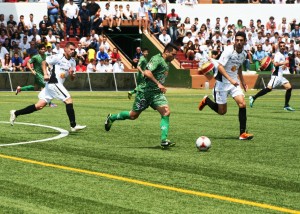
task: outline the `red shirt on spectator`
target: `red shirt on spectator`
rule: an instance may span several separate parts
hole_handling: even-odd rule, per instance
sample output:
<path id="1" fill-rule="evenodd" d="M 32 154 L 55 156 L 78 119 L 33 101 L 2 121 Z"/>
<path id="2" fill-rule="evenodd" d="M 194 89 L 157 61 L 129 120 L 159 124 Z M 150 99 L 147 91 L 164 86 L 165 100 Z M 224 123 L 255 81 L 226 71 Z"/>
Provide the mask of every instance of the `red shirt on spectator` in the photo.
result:
<path id="1" fill-rule="evenodd" d="M 87 68 L 85 65 L 81 65 L 79 63 L 76 67 L 76 72 L 86 72 Z"/>

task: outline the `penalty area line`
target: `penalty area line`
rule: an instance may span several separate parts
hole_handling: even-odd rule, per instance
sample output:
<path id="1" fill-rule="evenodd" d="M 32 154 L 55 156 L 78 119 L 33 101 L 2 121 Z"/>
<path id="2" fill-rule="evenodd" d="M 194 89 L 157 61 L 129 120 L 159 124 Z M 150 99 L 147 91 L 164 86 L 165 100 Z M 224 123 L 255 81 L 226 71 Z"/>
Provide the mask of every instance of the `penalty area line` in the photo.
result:
<path id="1" fill-rule="evenodd" d="M 68 136 L 69 132 L 66 130 L 56 127 L 44 125 L 38 124 L 29 123 L 15 122 L 15 124 L 26 125 L 31 126 L 35 126 L 47 128 L 55 130 L 59 132 L 60 132 L 60 134 L 56 136 L 49 138 L 48 138 L 37 140 L 22 142 L 7 144 L 0 144 L 0 147 L 4 147 L 20 145 L 35 143 L 49 141 L 59 139 Z M 0 121 L 0 123 L 5 123 L 9 124 L 9 122 L 4 121 Z"/>
<path id="2" fill-rule="evenodd" d="M 104 173 L 77 168 L 70 167 L 56 164 L 49 163 L 28 159 L 12 156 L 5 155 L 0 153 L 0 158 L 1 158 L 27 163 L 38 165 L 46 167 L 55 168 L 57 169 L 79 173 L 92 175 L 105 178 L 110 179 L 136 184 L 143 186 L 154 187 L 154 188 L 177 192 L 185 194 L 192 195 L 214 199 L 224 201 L 256 207 L 266 209 L 287 213 L 296 214 L 300 214 L 300 210 L 294 210 L 282 207 L 280 207 L 268 204 L 251 201 L 235 198 L 219 195 L 196 191 L 164 185 L 158 184 L 153 183 L 135 179 Z"/>

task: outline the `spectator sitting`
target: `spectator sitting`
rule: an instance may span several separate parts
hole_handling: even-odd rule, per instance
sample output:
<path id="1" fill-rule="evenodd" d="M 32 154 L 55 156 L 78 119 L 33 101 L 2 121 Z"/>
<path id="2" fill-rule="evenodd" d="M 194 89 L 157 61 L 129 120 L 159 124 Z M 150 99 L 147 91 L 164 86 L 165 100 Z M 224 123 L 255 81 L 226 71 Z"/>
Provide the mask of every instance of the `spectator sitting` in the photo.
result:
<path id="1" fill-rule="evenodd" d="M 85 50 L 82 48 L 82 44 L 80 43 L 78 43 L 78 46 L 75 50 L 77 54 L 77 58 L 82 60 L 84 63 L 86 60 L 87 54 Z"/>
<path id="2" fill-rule="evenodd" d="M 18 32 L 14 32 L 13 36 L 11 38 L 11 43 L 13 46 L 12 42 L 14 41 L 17 45 L 21 42 L 21 37 L 19 33 Z"/>
<path id="3" fill-rule="evenodd" d="M 87 67 L 82 63 L 85 62 L 81 59 L 78 60 L 78 65 L 76 65 L 76 72 L 86 72 L 87 71 Z"/>
<path id="4" fill-rule="evenodd" d="M 158 40 L 159 35 L 161 32 L 161 31 L 157 24 L 157 20 L 155 20 L 150 27 L 150 33 L 156 37 Z"/>
<path id="5" fill-rule="evenodd" d="M 142 48 L 138 47 L 136 48 L 136 52 L 133 57 L 133 63 L 132 61 L 133 67 L 137 68 L 138 63 L 140 58 L 142 55 L 141 49 Z"/>
<path id="6" fill-rule="evenodd" d="M 0 41 L 0 43 L 4 43 L 6 38 L 8 38 L 7 34 L 6 36 L 6 31 L 5 30 L 1 30 Z"/>
<path id="7" fill-rule="evenodd" d="M 13 70 L 12 66 L 12 62 L 9 54 L 7 52 L 4 57 L 4 59 L 2 59 L 2 71 L 7 71 L 9 72 Z"/>
<path id="8" fill-rule="evenodd" d="M 161 35 L 159 35 L 159 41 L 165 46 L 171 42 L 171 38 L 169 34 L 167 34 L 167 32 L 165 29 L 163 30 Z"/>
<path id="9" fill-rule="evenodd" d="M 108 29 L 109 31 L 113 31 L 112 27 L 113 23 L 112 12 L 110 9 L 110 2 L 109 2 L 105 4 L 105 7 L 103 11 L 103 20 L 107 20 L 108 22 L 109 27 Z"/>
<path id="10" fill-rule="evenodd" d="M 104 62 L 105 62 L 104 59 L 102 59 L 99 61 L 98 62 L 96 66 L 96 72 L 101 72 L 102 73 L 106 72 L 106 66 Z"/>
<path id="11" fill-rule="evenodd" d="M 177 38 L 176 43 L 181 46 L 183 46 L 183 42 L 182 42 L 184 37 L 186 34 L 185 24 L 183 23 L 182 22 L 177 30 L 177 36 L 178 34 Z"/>
<path id="12" fill-rule="evenodd" d="M 107 60 L 105 59 L 110 59 L 109 55 L 104 50 L 104 46 L 100 46 L 99 50 L 96 55 L 96 59 L 98 60 L 102 59 Z"/>
<path id="13" fill-rule="evenodd" d="M 87 66 L 86 72 L 91 73 L 96 72 L 96 60 L 94 59 L 90 59 L 90 62 Z"/>
<path id="14" fill-rule="evenodd" d="M 140 0 L 140 4 L 138 8 L 137 14 L 137 18 L 139 25 L 139 34 L 142 34 L 142 29 L 141 29 L 143 25 L 144 34 L 148 34 L 148 30 L 147 32 L 148 26 L 148 21 L 149 19 L 148 14 L 148 10 L 144 3 L 144 0 Z"/>
<path id="15" fill-rule="evenodd" d="M 116 3 L 114 6 L 114 10 L 112 12 L 112 17 L 114 21 L 115 19 L 116 24 L 117 24 L 116 28 L 120 33 L 121 31 L 120 25 L 121 23 L 121 16 L 118 5 Z"/>
<path id="16" fill-rule="evenodd" d="M 105 67 L 106 72 L 113 72 L 113 68 L 111 62 L 110 64 L 109 59 L 105 59 L 105 61 L 104 59 L 105 63 L 106 69 Z"/>
<path id="17" fill-rule="evenodd" d="M 263 50 L 262 48 L 262 44 L 259 44 L 257 47 L 257 51 L 255 51 L 255 53 L 253 55 L 253 60 L 255 64 L 256 71 L 261 71 L 260 68 L 261 60 L 265 58 L 267 55 L 268 57 L 268 53 Z"/>
<path id="18" fill-rule="evenodd" d="M 91 34 L 87 34 L 87 36 L 86 37 L 82 37 L 79 42 L 79 43 L 83 46 L 81 47 L 87 51 L 91 42 L 92 42 L 90 35 Z"/>
<path id="19" fill-rule="evenodd" d="M 22 40 L 23 40 L 21 43 L 20 42 L 18 47 L 21 49 L 22 52 L 26 52 L 26 49 L 30 48 L 30 45 L 28 41 L 27 36 L 24 36 Z"/>
<path id="20" fill-rule="evenodd" d="M 90 47 L 87 52 L 88 59 L 89 63 L 91 59 L 95 59 L 95 52 L 96 54 L 95 48 Z"/>
<path id="21" fill-rule="evenodd" d="M 63 54 L 64 53 L 64 49 L 62 48 L 60 48 L 60 42 L 56 42 L 55 44 L 55 48 L 53 48 L 52 52 L 55 54 Z"/>
<path id="22" fill-rule="evenodd" d="M 121 58 L 119 52 L 118 54 L 118 49 L 117 48 L 113 48 L 113 50 L 110 56 L 111 62 L 113 66 L 116 61 L 117 63 L 117 60 Z"/>
<path id="23" fill-rule="evenodd" d="M 45 53 L 46 56 L 50 56 L 53 55 L 52 49 L 52 45 L 48 45 L 47 47 L 46 45 L 46 49 L 47 49 Z"/>
<path id="24" fill-rule="evenodd" d="M 19 49 L 18 45 L 15 44 L 11 50 L 10 49 L 10 53 L 11 59 L 14 55 L 14 53 L 18 53 L 18 56 L 22 58 L 23 60 L 23 51 L 22 53 L 21 49 Z"/>
<path id="25" fill-rule="evenodd" d="M 123 14 L 122 18 L 126 20 L 133 20 L 135 19 L 133 11 L 130 9 L 130 5 L 128 3 L 126 6 L 126 9 L 123 10 Z"/>
<path id="26" fill-rule="evenodd" d="M 194 46 L 192 41 L 189 41 L 186 46 L 185 45 L 184 51 L 186 58 L 186 59 L 191 60 L 195 59 L 194 58 Z"/>
<path id="27" fill-rule="evenodd" d="M 59 35 L 57 39 L 57 37 L 53 35 L 53 32 L 50 28 L 50 30 L 48 30 L 48 34 L 46 36 L 47 42 L 52 44 L 53 48 L 55 44 L 57 40 L 58 38 L 59 40 Z M 46 44 L 45 46 L 47 46 Z"/>
<path id="28" fill-rule="evenodd" d="M 14 17 L 11 13 L 9 16 L 9 20 L 7 22 L 7 26 L 11 24 L 13 27 L 16 27 L 17 23 L 14 19 Z"/>
<path id="29" fill-rule="evenodd" d="M 116 63 L 114 63 L 113 68 L 113 72 L 115 73 L 120 72 L 124 72 L 124 66 L 120 58 L 119 57 Z"/>
<path id="30" fill-rule="evenodd" d="M 52 27 L 52 34 L 56 39 L 56 40 L 60 39 L 60 41 L 64 41 L 64 37 L 63 32 L 58 29 L 56 24 L 53 24 Z M 48 33 L 49 35 L 49 32 Z"/>
<path id="31" fill-rule="evenodd" d="M 39 26 L 40 29 L 42 26 L 42 24 L 45 24 L 46 28 L 49 29 L 50 29 L 52 24 L 50 20 L 49 20 L 47 15 L 45 15 L 44 14 L 43 19 L 44 20 L 40 21 Z"/>
<path id="32" fill-rule="evenodd" d="M 40 28 L 38 32 L 38 34 L 42 37 L 44 37 L 48 35 L 48 33 L 49 29 L 47 28 L 45 23 L 42 23 Z"/>
<path id="33" fill-rule="evenodd" d="M 22 72 L 24 71 L 22 65 L 23 60 L 16 51 L 14 54 L 14 55 L 11 60 L 12 62 L 13 71 L 22 71 Z"/>
<path id="34" fill-rule="evenodd" d="M 4 44 L 3 46 L 1 42 L 0 44 L 0 59 L 4 59 L 6 54 L 9 53 L 7 49 L 6 48 L 5 46 L 4 48 Z M 8 41 L 7 40 L 9 41 L 10 40 L 8 39 L 4 41 Z"/>

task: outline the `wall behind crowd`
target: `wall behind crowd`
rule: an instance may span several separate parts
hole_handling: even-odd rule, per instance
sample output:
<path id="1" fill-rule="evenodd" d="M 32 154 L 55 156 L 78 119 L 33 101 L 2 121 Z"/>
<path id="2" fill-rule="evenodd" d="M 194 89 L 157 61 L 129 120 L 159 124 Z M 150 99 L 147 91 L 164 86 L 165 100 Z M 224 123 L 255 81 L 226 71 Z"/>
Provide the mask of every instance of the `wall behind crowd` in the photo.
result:
<path id="1" fill-rule="evenodd" d="M 14 17 L 14 19 L 18 24 L 20 15 L 24 15 L 25 23 L 30 20 L 29 19 L 29 15 L 32 13 L 34 15 L 34 19 L 37 23 L 42 20 L 44 15 L 47 15 L 47 3 L 1 3 L 0 10 L 0 14 L 4 14 L 5 16 L 5 21 L 9 21 L 9 16 L 11 13 Z"/>

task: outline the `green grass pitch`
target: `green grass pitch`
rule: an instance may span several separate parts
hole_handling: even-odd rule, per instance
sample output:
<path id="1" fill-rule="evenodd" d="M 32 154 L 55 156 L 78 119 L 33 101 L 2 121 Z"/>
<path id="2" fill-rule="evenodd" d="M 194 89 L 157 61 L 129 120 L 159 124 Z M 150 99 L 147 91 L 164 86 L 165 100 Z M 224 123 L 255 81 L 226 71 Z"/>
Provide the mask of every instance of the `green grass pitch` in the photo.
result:
<path id="1" fill-rule="evenodd" d="M 255 94 L 257 90 L 250 90 L 246 95 L 248 121 L 247 126 L 249 132 L 254 134 L 254 139 L 250 141 L 239 141 L 238 106 L 228 97 L 228 113 L 222 117 L 206 107 L 200 113 L 197 109 L 198 103 L 206 93 L 210 95 L 211 91 L 169 88 L 166 95 L 171 109 L 169 139 L 176 142 L 176 146 L 167 150 L 160 149 L 160 117 L 158 113 L 149 108 L 135 121 L 116 121 L 109 132 L 104 131 L 104 121 L 108 113 L 115 113 L 131 109 L 133 100 L 127 100 L 127 92 L 71 92 L 74 102 L 77 123 L 88 127 L 79 133 L 72 133 L 61 139 L 22 145 L 13 145 L 19 142 L 33 141 L 56 136 L 60 133 L 50 128 L 17 124 L 12 127 L 7 123 L 9 119 L 9 110 L 23 108 L 37 101 L 37 92 L 23 92 L 16 97 L 13 92 L 0 92 L 0 144 L 9 144 L 14 146 L 0 146 L 0 213 L 150 213 L 220 213 L 224 214 L 231 213 L 300 213 L 300 207 L 300 90 L 293 90 L 290 105 L 295 108 L 296 112 L 285 112 L 283 109 L 285 90 L 276 90 L 257 100 L 251 109 L 248 104 L 248 96 Z M 64 103 L 56 101 L 58 108 L 47 107 L 41 111 L 18 117 L 17 122 L 40 124 L 70 130 Z M 195 147 L 196 138 L 203 135 L 208 136 L 212 142 L 212 148 L 207 152 L 198 152 Z"/>

